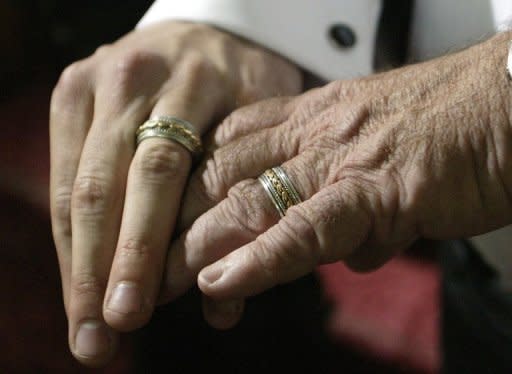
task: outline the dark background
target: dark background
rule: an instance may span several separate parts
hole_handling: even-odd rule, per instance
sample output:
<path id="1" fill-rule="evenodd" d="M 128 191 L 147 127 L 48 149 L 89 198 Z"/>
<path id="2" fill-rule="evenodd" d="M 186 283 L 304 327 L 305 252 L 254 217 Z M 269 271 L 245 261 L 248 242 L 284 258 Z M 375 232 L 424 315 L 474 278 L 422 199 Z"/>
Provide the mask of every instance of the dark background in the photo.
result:
<path id="1" fill-rule="evenodd" d="M 53 78 L 69 63 L 87 56 L 102 44 L 114 41 L 125 33 L 131 30 L 153 1 L 146 0 L 84 0 L 80 1 L 66 0 L 0 0 L 0 64 L 0 80 L 2 99 L 6 99 L 13 91 L 25 87 L 27 83 L 42 76 Z"/>

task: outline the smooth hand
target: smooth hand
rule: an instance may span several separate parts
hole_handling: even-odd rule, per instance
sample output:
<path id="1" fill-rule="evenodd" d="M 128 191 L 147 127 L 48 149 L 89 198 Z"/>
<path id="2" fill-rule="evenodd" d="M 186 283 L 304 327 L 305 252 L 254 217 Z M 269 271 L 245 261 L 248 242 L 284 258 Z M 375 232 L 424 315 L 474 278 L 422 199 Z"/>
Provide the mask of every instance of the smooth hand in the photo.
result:
<path id="1" fill-rule="evenodd" d="M 437 239 L 465 237 L 485 232 L 512 222 L 512 140 L 511 117 L 512 85 L 506 77 L 505 63 L 510 35 L 499 35 L 489 41 L 457 54 L 363 79 L 336 82 L 294 98 L 268 100 L 236 111 L 216 129 L 214 140 L 216 148 L 192 176 L 186 191 L 179 226 L 183 233 L 171 247 L 168 258 L 163 300 L 172 300 L 196 283 L 209 298 L 205 306 L 211 324 L 221 327 L 233 326 L 240 317 L 242 300 L 279 284 L 293 280 L 313 270 L 317 265 L 342 260 L 354 269 L 364 271 L 376 268 L 420 237 Z M 289 207 L 283 219 L 257 177 L 266 170 L 281 165 L 304 202 Z M 279 190 L 279 180 L 274 189 Z"/>
<path id="2" fill-rule="evenodd" d="M 51 208 L 53 232 L 59 259 L 65 305 L 69 323 L 69 345 L 76 358 L 85 364 L 95 366 L 106 363 L 115 351 L 118 338 L 116 330 L 128 331 L 144 325 L 151 316 L 160 288 L 167 250 L 191 163 L 190 153 L 179 144 L 170 140 L 153 138 L 145 140 L 136 149 L 135 130 L 149 118 L 161 115 L 171 115 L 192 122 L 199 134 L 205 133 L 213 122 L 237 107 L 267 97 L 300 93 L 302 82 L 301 72 L 282 58 L 207 26 L 183 23 L 167 22 L 131 33 L 112 45 L 101 47 L 94 55 L 67 68 L 63 73 L 53 93 L 51 105 Z"/>

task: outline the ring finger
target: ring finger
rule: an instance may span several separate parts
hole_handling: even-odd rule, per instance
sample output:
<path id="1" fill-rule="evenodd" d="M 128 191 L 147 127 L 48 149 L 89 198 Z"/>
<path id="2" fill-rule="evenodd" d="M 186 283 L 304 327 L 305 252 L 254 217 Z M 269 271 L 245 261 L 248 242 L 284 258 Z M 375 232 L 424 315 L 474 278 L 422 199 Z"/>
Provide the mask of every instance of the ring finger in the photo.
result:
<path id="1" fill-rule="evenodd" d="M 160 287 L 167 249 L 180 205 L 181 197 L 190 169 L 191 159 L 189 151 L 176 141 L 158 138 L 149 138 L 140 143 L 133 158 L 128 175 L 126 194 L 120 233 L 105 295 L 103 310 L 104 317 L 108 324 L 119 330 L 126 331 L 140 327 L 148 321 L 152 313 L 156 298 Z M 215 76 L 204 70 L 199 71 L 189 64 L 181 71 L 177 71 L 179 78 L 167 91 L 157 103 L 150 117 L 170 115 L 187 120 L 194 124 L 198 133 L 203 134 L 222 106 L 224 97 Z"/>
<path id="2" fill-rule="evenodd" d="M 246 244 L 251 242 L 279 221 L 279 214 L 275 204 L 269 197 L 259 180 L 250 179 L 238 183 L 229 190 L 228 197 L 197 219 L 188 230 L 181 235 L 179 239 L 170 249 L 167 262 L 167 272 L 166 285 L 169 299 L 179 295 L 194 283 L 200 270 Z M 215 327 L 224 328 L 232 326 L 240 317 L 243 304 L 240 300 L 211 300 L 207 298 L 204 303 L 205 318 Z M 316 180 L 312 183 L 304 183 L 310 177 L 298 166 L 311 163 L 310 155 L 300 155 L 283 164 L 283 169 L 291 182 L 303 199 L 307 199 L 315 193 L 320 186 Z M 280 189 L 279 184 L 274 187 Z M 300 256 L 300 252 L 295 255 Z"/>

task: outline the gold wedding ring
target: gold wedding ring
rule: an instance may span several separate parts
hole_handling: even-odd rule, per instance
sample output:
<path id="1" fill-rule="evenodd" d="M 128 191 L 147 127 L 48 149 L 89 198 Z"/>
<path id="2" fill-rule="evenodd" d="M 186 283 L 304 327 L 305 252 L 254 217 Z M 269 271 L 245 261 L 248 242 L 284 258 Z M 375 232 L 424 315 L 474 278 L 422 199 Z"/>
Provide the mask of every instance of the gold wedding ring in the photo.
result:
<path id="1" fill-rule="evenodd" d="M 294 186 L 282 167 L 275 167 L 265 171 L 258 179 L 275 207 L 282 218 L 286 213 L 287 209 L 294 205 L 301 203 L 301 198 Z"/>
<path id="2" fill-rule="evenodd" d="M 169 116 L 158 116 L 147 121 L 136 130 L 136 145 L 138 146 L 143 140 L 156 137 L 176 141 L 190 151 L 195 158 L 202 153 L 202 145 L 201 140 L 194 127 L 188 122 L 180 118 Z"/>

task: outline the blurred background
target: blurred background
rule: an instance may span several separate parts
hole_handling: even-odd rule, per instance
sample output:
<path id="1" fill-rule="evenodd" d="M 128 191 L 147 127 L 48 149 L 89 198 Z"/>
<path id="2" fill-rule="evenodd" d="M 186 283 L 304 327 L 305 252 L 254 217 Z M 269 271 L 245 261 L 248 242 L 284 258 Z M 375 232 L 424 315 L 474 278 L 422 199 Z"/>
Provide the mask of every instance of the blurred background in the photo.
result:
<path id="1" fill-rule="evenodd" d="M 240 327 L 231 332 L 220 333 L 210 330 L 202 320 L 197 290 L 192 292 L 175 305 L 159 309 L 149 327 L 123 337 L 121 351 L 113 363 L 104 369 L 92 370 L 83 368 L 74 361 L 67 347 L 67 331 L 56 257 L 51 235 L 48 200 L 49 151 L 48 144 L 48 114 L 51 91 L 63 69 L 72 62 L 90 55 L 100 45 L 112 42 L 131 30 L 153 1 L 147 0 L 0 0 L 0 294 L 3 299 L 0 310 L 0 373 L 79 373 L 84 372 L 127 373 L 166 371 L 165 366 L 174 372 L 198 372 L 219 365 L 226 373 L 269 372 L 289 371 L 295 365 L 299 372 L 388 373 L 436 373 L 440 365 L 439 342 L 439 270 L 433 256 L 423 256 L 429 251 L 417 250 L 421 257 L 399 258 L 372 275 L 354 275 L 340 264 L 320 268 L 317 274 L 290 285 L 277 288 L 249 302 L 247 314 Z"/>
<path id="2" fill-rule="evenodd" d="M 50 0 L 1 0 L 0 5 L 0 40 L 2 47 L 0 54 L 2 61 L 0 76 L 3 98 L 8 94 L 25 87 L 27 83 L 43 76 L 55 78 L 61 70 L 71 62 L 89 55 L 101 44 L 111 42 L 132 29 L 136 23 L 151 4 L 151 0 L 111 0 L 107 1 L 95 0 L 80 1 Z"/>

